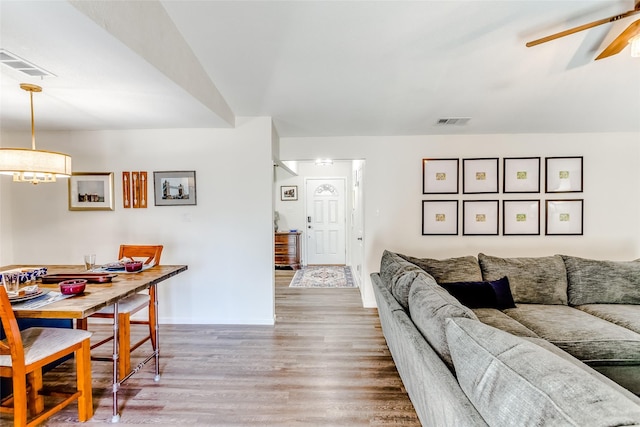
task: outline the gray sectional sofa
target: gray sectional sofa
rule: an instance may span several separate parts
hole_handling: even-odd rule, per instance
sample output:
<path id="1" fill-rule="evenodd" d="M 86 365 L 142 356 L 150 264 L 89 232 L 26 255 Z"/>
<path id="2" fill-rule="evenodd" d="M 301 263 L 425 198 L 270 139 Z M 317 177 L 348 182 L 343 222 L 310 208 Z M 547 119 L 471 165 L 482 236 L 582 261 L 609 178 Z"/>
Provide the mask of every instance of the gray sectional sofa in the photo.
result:
<path id="1" fill-rule="evenodd" d="M 400 375 L 422 423 L 428 426 L 619 426 L 640 425 L 640 329 L 640 261 L 622 262 L 592 260 L 562 255 L 533 258 L 502 258 L 483 254 L 442 260 L 418 258 L 385 251 L 382 257 L 380 272 L 371 275 L 383 331 Z"/>

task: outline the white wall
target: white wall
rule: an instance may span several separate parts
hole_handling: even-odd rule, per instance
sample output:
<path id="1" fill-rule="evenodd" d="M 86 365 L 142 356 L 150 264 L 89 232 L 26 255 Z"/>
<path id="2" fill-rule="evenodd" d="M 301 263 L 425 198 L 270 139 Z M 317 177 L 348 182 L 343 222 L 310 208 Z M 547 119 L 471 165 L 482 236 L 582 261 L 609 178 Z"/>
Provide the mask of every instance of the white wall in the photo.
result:
<path id="1" fill-rule="evenodd" d="M 189 270 L 159 285 L 160 321 L 168 323 L 205 323 L 272 324 L 274 320 L 273 230 L 271 219 L 273 208 L 272 134 L 270 118 L 238 118 L 236 129 L 180 129 L 82 132 L 37 132 L 38 148 L 69 153 L 73 158 L 73 169 L 77 172 L 115 172 L 116 211 L 69 211 L 67 207 L 67 182 L 33 185 L 12 183 L 10 177 L 0 175 L 0 264 L 79 264 L 84 253 L 97 253 L 97 263 L 115 261 L 120 244 L 164 244 L 162 264 L 188 264 Z M 154 171 L 196 170 L 197 206 L 153 206 L 153 185 L 149 186 L 149 207 L 145 209 L 122 209 L 122 171 L 148 171 L 150 182 Z M 3 133 L 1 146 L 21 146 L 29 143 L 29 135 Z"/>
<path id="2" fill-rule="evenodd" d="M 603 134 L 558 134 L 374 137 L 311 138 L 281 138 L 281 160 L 290 160 L 323 157 L 366 160 L 366 173 L 364 191 L 365 229 L 365 285 L 362 289 L 363 302 L 367 307 L 376 305 L 368 274 L 379 270 L 379 263 L 384 248 L 420 257 L 443 258 L 482 252 L 498 256 L 539 256 L 561 253 L 594 258 L 626 260 L 640 257 L 640 239 L 639 228 L 640 200 L 638 193 L 640 178 L 640 135 L 636 133 L 607 133 Z M 426 158 L 450 158 L 499 157 L 502 171 L 502 157 L 540 156 L 544 171 L 544 157 L 557 156 L 584 156 L 584 193 L 551 196 L 544 193 L 544 179 L 541 194 L 508 195 L 508 199 L 527 198 L 539 198 L 542 202 L 541 236 L 421 236 L 421 200 L 439 197 L 422 194 L 422 174 L 421 159 Z M 584 198 L 584 236 L 544 236 L 544 202 L 545 198 Z M 507 195 L 499 194 L 478 196 L 478 199 L 507 199 Z M 470 200 L 469 195 L 460 195 L 456 198 Z"/>

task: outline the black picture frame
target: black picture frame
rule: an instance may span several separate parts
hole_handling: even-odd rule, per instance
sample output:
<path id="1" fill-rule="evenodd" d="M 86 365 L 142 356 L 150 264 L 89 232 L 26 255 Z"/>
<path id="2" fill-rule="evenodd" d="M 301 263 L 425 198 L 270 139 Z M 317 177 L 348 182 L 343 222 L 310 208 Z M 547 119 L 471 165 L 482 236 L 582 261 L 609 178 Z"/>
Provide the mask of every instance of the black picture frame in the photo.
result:
<path id="1" fill-rule="evenodd" d="M 423 194 L 459 194 L 459 159 L 455 158 L 426 158 L 422 159 L 423 181 Z"/>
<path id="2" fill-rule="evenodd" d="M 584 199 L 555 199 L 545 201 L 545 235 L 583 235 L 584 229 Z"/>
<path id="3" fill-rule="evenodd" d="M 479 235 L 484 236 L 499 235 L 499 200 L 463 200 L 463 235 Z"/>
<path id="4" fill-rule="evenodd" d="M 478 194 L 499 193 L 499 158 L 471 158 L 463 159 L 463 194 Z"/>
<path id="5" fill-rule="evenodd" d="M 422 235 L 458 235 L 458 200 L 422 200 Z"/>

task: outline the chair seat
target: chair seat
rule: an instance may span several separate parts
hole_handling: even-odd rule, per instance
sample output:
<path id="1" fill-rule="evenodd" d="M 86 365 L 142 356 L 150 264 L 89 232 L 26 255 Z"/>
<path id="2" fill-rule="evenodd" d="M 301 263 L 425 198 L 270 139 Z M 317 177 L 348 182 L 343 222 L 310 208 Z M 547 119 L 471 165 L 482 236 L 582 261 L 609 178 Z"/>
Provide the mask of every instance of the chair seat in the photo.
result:
<path id="1" fill-rule="evenodd" d="M 120 313 L 132 313 L 137 311 L 149 305 L 150 300 L 148 294 L 135 294 L 130 296 L 119 302 L 118 311 Z M 114 311 L 114 305 L 110 305 L 95 313 L 99 315 L 104 314 L 113 315 Z"/>
<path id="2" fill-rule="evenodd" d="M 40 328 L 34 327 L 21 331 L 21 335 L 24 351 L 25 361 L 25 365 L 29 365 L 45 358 L 59 351 L 63 350 L 84 340 L 90 337 L 93 333 L 83 330 L 60 328 Z M 0 366 L 12 366 L 11 355 L 0 355 Z M 8 344 L 4 339 L 3 343 Z"/>

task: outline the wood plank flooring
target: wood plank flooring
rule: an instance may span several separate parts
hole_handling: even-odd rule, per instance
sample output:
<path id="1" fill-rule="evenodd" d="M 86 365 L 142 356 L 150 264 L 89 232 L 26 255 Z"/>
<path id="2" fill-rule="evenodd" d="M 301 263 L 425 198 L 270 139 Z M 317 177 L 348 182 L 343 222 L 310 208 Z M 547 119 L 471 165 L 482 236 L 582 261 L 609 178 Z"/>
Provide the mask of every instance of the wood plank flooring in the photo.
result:
<path id="1" fill-rule="evenodd" d="M 134 425 L 149 424 L 175 426 L 416 426 L 420 424 L 398 374 L 383 337 L 376 309 L 362 309 L 359 289 L 313 289 L 288 287 L 294 271 L 276 270 L 276 326 L 184 325 L 161 325 L 161 382 L 153 382 L 153 365 L 149 364 L 123 385 L 121 392 L 121 424 Z M 111 364 L 103 362 L 93 362 L 95 416 L 84 425 L 111 425 Z M 73 404 L 45 422 L 48 427 L 77 424 L 77 406 Z M 67 362 L 44 376 L 46 381 L 73 384 L 74 378 L 69 378 L 73 362 Z M 93 325 L 103 334 L 109 334 L 108 325 Z M 2 426 L 10 419 L 4 414 L 0 419 Z M 138 362 L 133 356 L 132 366 Z"/>

